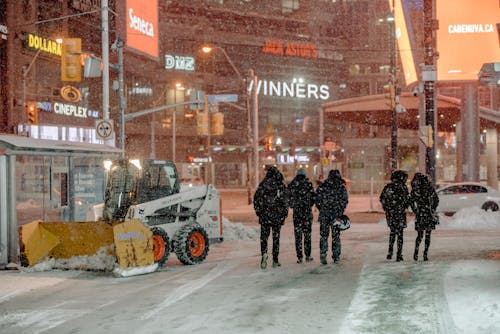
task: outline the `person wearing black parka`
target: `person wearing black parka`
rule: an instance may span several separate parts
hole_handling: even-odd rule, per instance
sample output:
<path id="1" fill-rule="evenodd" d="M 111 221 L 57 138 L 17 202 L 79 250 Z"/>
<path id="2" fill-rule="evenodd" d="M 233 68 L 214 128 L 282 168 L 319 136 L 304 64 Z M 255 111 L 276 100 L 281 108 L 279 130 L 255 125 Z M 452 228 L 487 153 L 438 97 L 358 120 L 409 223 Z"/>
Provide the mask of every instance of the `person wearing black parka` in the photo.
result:
<path id="1" fill-rule="evenodd" d="M 431 232 L 435 229 L 435 225 L 440 222 L 436 218 L 435 211 L 439 203 L 439 198 L 434 188 L 427 175 L 420 173 L 416 173 L 411 182 L 412 189 L 410 195 L 410 203 L 412 210 L 415 214 L 415 230 L 417 231 L 417 235 L 414 252 L 414 260 L 417 261 L 418 259 L 419 246 L 423 238 L 424 233 L 425 231 L 425 248 L 423 254 L 423 260 L 428 262 L 428 252 L 431 240 Z"/>
<path id="2" fill-rule="evenodd" d="M 343 215 L 348 203 L 348 194 L 345 185 L 345 181 L 341 176 L 339 170 L 330 170 L 327 178 L 322 184 L 318 186 L 316 193 L 316 206 L 319 211 L 319 215 L 318 220 L 320 224 L 320 260 L 321 264 L 326 265 L 326 261 L 328 249 L 328 238 L 331 230 L 332 236 L 332 258 L 334 263 L 338 263 L 340 257 L 341 251 L 340 229 L 334 225 L 335 221 L 342 215 Z"/>
<path id="3" fill-rule="evenodd" d="M 301 168 L 299 168 L 295 177 L 288 185 L 288 189 L 290 197 L 290 205 L 293 210 L 293 216 L 295 243 L 297 258 L 297 263 L 303 263 L 303 254 L 307 263 L 313 261 L 311 255 L 311 241 L 312 223 L 313 217 L 312 208 L 314 204 L 315 191 L 311 182 L 307 177 L 305 170 Z M 304 245 L 304 255 L 303 253 L 302 242 Z"/>
<path id="4" fill-rule="evenodd" d="M 394 242 L 397 237 L 397 254 L 396 259 L 398 262 L 403 260 L 402 252 L 403 246 L 403 232 L 407 225 L 406 211 L 410 204 L 410 197 L 406 182 L 408 178 L 408 174 L 404 171 L 400 170 L 396 170 L 391 175 L 391 182 L 386 185 L 385 186 L 379 198 L 386 215 L 387 224 L 390 230 L 387 260 L 392 259 Z"/>
<path id="5" fill-rule="evenodd" d="M 261 227 L 261 234 L 260 238 L 261 248 L 261 268 L 264 269 L 267 267 L 267 260 L 268 256 L 267 251 L 269 237 L 272 231 L 273 248 L 272 246 L 273 264 L 273 268 L 281 266 L 279 261 L 280 233 L 281 228 L 288 214 L 288 197 L 283 175 L 276 167 L 273 166 L 268 169 L 264 178 L 258 187 L 254 195 L 253 203 L 255 212 L 259 219 L 259 223 Z"/>

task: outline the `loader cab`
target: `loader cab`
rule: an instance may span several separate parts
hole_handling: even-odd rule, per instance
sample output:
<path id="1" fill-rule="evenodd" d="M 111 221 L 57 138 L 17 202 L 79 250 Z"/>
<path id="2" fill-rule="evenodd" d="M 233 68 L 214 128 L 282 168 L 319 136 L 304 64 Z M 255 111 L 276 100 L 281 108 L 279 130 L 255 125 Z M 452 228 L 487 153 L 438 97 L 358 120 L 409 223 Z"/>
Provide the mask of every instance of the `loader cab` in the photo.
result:
<path id="1" fill-rule="evenodd" d="M 112 163 L 109 171 L 105 197 L 105 202 L 103 214 L 105 219 L 109 221 L 123 220 L 130 206 L 151 201 L 180 192 L 180 185 L 177 170 L 175 165 L 172 161 L 156 160 L 135 161 L 121 160 L 117 160 Z"/>
<path id="2" fill-rule="evenodd" d="M 142 176 L 138 182 L 136 197 L 136 204 L 144 203 L 150 201 L 151 201 L 174 194 L 179 192 L 180 186 L 179 179 L 176 167 L 174 163 L 170 161 L 158 160 L 146 160 L 142 169 Z"/>

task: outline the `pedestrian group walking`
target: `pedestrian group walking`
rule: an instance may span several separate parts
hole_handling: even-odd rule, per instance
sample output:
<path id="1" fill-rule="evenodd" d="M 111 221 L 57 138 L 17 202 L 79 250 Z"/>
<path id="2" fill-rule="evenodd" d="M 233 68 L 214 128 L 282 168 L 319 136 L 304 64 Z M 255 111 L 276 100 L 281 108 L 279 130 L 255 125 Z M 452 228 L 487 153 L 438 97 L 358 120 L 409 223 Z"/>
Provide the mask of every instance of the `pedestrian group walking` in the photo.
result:
<path id="1" fill-rule="evenodd" d="M 313 215 L 312 209 L 315 204 L 319 212 L 318 221 L 320 225 L 320 261 L 322 265 L 327 265 L 328 247 L 328 238 L 332 236 L 331 256 L 334 263 L 339 263 L 341 252 L 341 229 L 339 221 L 348 221 L 348 217 L 344 215 L 349 199 L 345 181 L 338 170 L 330 170 L 327 179 L 320 183 L 315 192 L 311 181 L 307 177 L 305 170 L 300 168 L 292 181 L 286 186 L 281 172 L 274 166 L 268 169 L 264 178 L 257 188 L 253 200 L 254 209 L 258 217 L 261 228 L 260 240 L 261 256 L 261 268 L 266 270 L 268 257 L 268 239 L 272 233 L 272 245 L 273 267 L 279 267 L 280 233 L 288 214 L 288 209 L 293 208 L 293 217 L 295 244 L 297 263 L 310 262 L 314 260 L 311 254 L 311 240 Z M 388 226 L 390 230 L 387 260 L 392 260 L 395 241 L 397 245 L 396 261 L 403 261 L 402 251 L 404 242 L 403 233 L 407 225 L 406 211 L 409 207 L 415 214 L 415 229 L 417 233 L 414 252 L 414 261 L 418 260 L 419 247 L 425 233 L 425 248 L 423 254 L 424 261 L 428 261 L 428 254 L 431 238 L 431 234 L 439 220 L 435 212 L 439 202 L 437 194 L 427 175 L 420 173 L 416 173 L 411 182 L 411 193 L 406 185 L 408 174 L 402 170 L 396 170 L 391 175 L 391 182 L 384 186 L 379 198 L 385 213 Z"/>

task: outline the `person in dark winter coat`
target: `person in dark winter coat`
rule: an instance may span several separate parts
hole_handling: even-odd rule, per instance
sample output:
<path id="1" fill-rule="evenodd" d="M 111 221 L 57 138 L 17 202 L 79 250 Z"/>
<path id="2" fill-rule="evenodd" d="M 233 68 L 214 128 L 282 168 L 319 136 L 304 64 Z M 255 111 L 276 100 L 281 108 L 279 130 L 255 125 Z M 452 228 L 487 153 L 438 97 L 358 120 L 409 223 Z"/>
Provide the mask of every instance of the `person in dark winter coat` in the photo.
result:
<path id="1" fill-rule="evenodd" d="M 406 182 L 408 178 L 408 174 L 404 171 L 400 170 L 396 170 L 391 175 L 391 182 L 385 186 L 379 198 L 386 215 L 387 224 L 390 229 L 388 254 L 387 255 L 388 260 L 392 259 L 394 242 L 397 236 L 397 261 L 402 261 L 403 235 L 403 230 L 407 227 L 406 210 L 410 204 L 410 197 Z"/>
<path id="2" fill-rule="evenodd" d="M 340 229 L 334 225 L 337 218 L 343 215 L 348 203 L 348 194 L 345 185 L 345 181 L 341 176 L 339 170 L 331 170 L 327 178 L 322 184 L 318 186 L 316 193 L 316 206 L 319 211 L 319 216 L 318 220 L 320 224 L 320 260 L 322 264 L 327 264 L 328 239 L 331 229 L 332 235 L 332 257 L 334 262 L 338 263 L 341 252 Z"/>
<path id="3" fill-rule="evenodd" d="M 314 199 L 315 195 L 314 188 L 311 182 L 307 177 L 304 169 L 300 168 L 297 172 L 296 177 L 289 183 L 288 188 L 290 199 L 290 205 L 293 209 L 293 217 L 295 241 L 297 259 L 297 263 L 303 263 L 303 258 L 302 243 L 304 243 L 304 249 L 305 259 L 308 263 L 314 259 L 311 256 L 311 235 L 313 214 L 312 213 L 312 207 L 314 204 Z"/>
<path id="4" fill-rule="evenodd" d="M 273 267 L 278 267 L 282 265 L 279 262 L 279 253 L 280 231 L 288 214 L 288 203 L 287 192 L 283 176 L 279 170 L 274 166 L 269 168 L 264 178 L 258 187 L 254 195 L 253 203 L 255 212 L 259 219 L 259 223 L 261 226 L 261 252 L 262 256 L 261 263 L 261 268 L 264 269 L 267 267 L 267 260 L 268 256 L 267 252 L 268 240 L 272 230 L 273 247 L 272 249 L 273 261 Z"/>
<path id="5" fill-rule="evenodd" d="M 423 254 L 424 261 L 428 261 L 428 252 L 431 240 L 431 232 L 435 229 L 435 225 L 439 223 L 435 218 L 435 211 L 439 203 L 439 198 L 435 190 L 428 177 L 424 174 L 420 173 L 416 173 L 411 182 L 412 189 L 410 195 L 410 203 L 412 210 L 415 214 L 415 229 L 418 233 L 415 244 L 414 259 L 416 262 L 418 258 L 419 247 L 425 231 L 425 248 Z"/>

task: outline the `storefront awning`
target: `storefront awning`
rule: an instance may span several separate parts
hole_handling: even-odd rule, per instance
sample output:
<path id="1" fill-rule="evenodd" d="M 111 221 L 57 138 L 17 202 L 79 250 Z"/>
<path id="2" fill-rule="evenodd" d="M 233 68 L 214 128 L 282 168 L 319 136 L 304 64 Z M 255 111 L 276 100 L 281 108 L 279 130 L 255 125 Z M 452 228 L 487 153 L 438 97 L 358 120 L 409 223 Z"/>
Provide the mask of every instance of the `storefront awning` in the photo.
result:
<path id="1" fill-rule="evenodd" d="M 341 120 L 345 121 L 370 125 L 386 126 L 391 127 L 391 112 L 387 103 L 388 101 L 383 94 L 379 94 L 341 100 L 325 103 L 321 107 L 325 113 L 325 119 Z M 461 99 L 438 95 L 436 99 L 438 128 L 441 131 L 455 131 L 455 124 L 461 120 Z M 399 128 L 417 130 L 419 125 L 419 97 L 415 96 L 411 93 L 403 93 L 400 97 L 400 103 L 407 111 L 397 114 Z M 480 119 L 482 127 L 495 127 L 500 128 L 500 112 L 496 112 L 485 108 L 480 108 Z"/>

